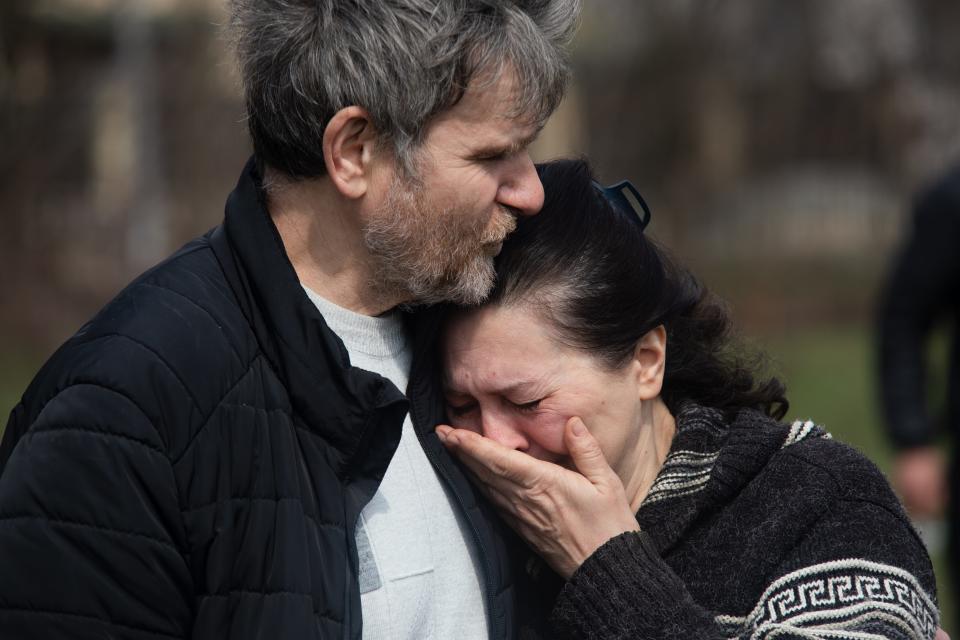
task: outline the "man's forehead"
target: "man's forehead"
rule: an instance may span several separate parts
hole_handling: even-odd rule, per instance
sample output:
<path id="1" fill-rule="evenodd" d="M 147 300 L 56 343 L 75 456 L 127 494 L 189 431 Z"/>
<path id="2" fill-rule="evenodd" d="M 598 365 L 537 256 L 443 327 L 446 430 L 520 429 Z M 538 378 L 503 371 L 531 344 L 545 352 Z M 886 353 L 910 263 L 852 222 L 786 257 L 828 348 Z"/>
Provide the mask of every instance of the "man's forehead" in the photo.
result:
<path id="1" fill-rule="evenodd" d="M 446 149 L 465 157 L 480 157 L 514 153 L 525 150 L 539 134 L 542 127 L 537 123 L 532 123 L 520 118 L 505 118 L 488 114 L 484 119 L 465 119 L 450 117 L 434 121 L 428 129 L 424 146 L 426 150 Z"/>
<path id="2" fill-rule="evenodd" d="M 479 111 L 472 117 L 452 117 L 437 121 L 430 129 L 427 135 L 429 139 L 431 133 L 436 133 L 442 137 L 445 132 L 452 133 L 463 147 L 475 151 L 482 149 L 496 150 L 505 153 L 520 151 L 526 148 L 536 139 L 543 127 L 542 123 L 533 121 L 529 118 L 508 113 L 491 111 L 485 112 Z"/>
<path id="3" fill-rule="evenodd" d="M 508 124 L 523 128 L 539 129 L 540 125 L 539 114 L 527 113 L 524 109 L 524 96 L 515 73 L 508 66 L 495 75 L 488 73 L 480 74 L 472 80 L 457 103 L 440 115 L 442 119 L 447 118 L 474 123 L 486 122 Z"/>

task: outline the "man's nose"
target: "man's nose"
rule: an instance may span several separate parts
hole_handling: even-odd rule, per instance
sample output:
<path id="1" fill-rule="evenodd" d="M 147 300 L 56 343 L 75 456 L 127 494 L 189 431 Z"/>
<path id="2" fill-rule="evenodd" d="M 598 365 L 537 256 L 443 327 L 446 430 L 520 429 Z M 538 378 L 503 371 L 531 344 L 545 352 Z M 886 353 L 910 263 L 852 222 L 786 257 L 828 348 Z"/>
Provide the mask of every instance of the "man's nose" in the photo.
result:
<path id="1" fill-rule="evenodd" d="M 482 424 L 482 434 L 486 437 L 491 439 L 502 445 L 515 450 L 526 451 L 529 445 L 528 441 L 524 435 L 508 418 L 498 415 L 492 415 L 488 412 L 483 415 Z"/>
<path id="2" fill-rule="evenodd" d="M 497 202 L 513 210 L 519 215 L 534 215 L 542 208 L 544 201 L 544 192 L 543 187 L 529 153 L 524 152 L 516 155 L 514 162 L 510 168 L 509 178 L 500 186 Z"/>

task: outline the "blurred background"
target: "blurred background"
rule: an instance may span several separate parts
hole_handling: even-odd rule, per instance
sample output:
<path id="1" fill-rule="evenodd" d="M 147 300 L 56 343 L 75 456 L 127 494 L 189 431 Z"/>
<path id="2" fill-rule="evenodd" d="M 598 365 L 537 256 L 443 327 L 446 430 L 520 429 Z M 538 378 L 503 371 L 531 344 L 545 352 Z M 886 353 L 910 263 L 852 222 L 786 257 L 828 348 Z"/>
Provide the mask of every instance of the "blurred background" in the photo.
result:
<path id="1" fill-rule="evenodd" d="M 876 388 L 874 323 L 878 290 L 903 237 L 913 195 L 960 159 L 960 5 L 955 0 L 590 0 L 574 47 L 575 83 L 534 150 L 537 158 L 587 154 L 604 180 L 633 179 L 653 209 L 652 233 L 729 303 L 748 342 L 769 352 L 773 371 L 787 379 L 793 418 L 812 418 L 889 470 L 890 451 L 883 435 Z M 0 251 L 0 416 L 5 417 L 42 361 L 132 277 L 221 219 L 223 203 L 250 151 L 237 79 L 220 26 L 224 22 L 223 0 L 10 0 L 0 3 Z M 946 340 L 937 336 L 930 342 L 934 389 L 943 388 Z M 926 533 L 938 563 L 942 590 L 949 589 L 935 524 Z M 958 635 L 955 612 L 945 611 L 944 628 Z"/>

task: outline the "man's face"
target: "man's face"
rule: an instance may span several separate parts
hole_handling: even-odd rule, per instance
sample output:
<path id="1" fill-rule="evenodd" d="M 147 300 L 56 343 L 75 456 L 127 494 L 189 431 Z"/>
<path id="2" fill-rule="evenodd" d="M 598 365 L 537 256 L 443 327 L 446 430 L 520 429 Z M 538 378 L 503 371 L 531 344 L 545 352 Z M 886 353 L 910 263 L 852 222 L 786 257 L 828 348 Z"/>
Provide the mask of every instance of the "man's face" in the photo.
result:
<path id="1" fill-rule="evenodd" d="M 432 120 L 422 147 L 417 152 L 417 175 L 413 180 L 398 169 L 393 170 L 377 205 L 365 221 L 364 239 L 375 262 L 375 285 L 379 288 L 402 293 L 408 301 L 427 303 L 450 301 L 462 304 L 477 304 L 486 297 L 494 283 L 493 260 L 507 235 L 514 229 L 516 215 L 534 215 L 543 205 L 543 189 L 526 149 L 538 131 L 536 126 L 505 113 L 513 104 L 513 77 L 504 73 L 497 82 L 471 86 L 457 105 Z"/>

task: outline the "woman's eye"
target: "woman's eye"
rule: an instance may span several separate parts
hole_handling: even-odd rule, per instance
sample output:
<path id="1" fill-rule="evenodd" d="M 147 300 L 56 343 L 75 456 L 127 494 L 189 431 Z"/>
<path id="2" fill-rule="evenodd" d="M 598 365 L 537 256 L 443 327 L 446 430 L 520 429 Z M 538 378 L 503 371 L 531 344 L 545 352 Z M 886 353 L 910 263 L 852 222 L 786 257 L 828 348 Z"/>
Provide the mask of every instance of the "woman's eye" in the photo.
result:
<path id="1" fill-rule="evenodd" d="M 456 406 L 448 404 L 447 408 L 450 416 L 455 417 L 460 417 L 464 416 L 468 414 L 476 407 L 476 403 L 468 403 L 468 404 Z"/>
<path id="2" fill-rule="evenodd" d="M 524 412 L 531 412 L 535 410 L 540 406 L 541 400 L 540 399 L 525 403 L 513 403 L 515 408 L 519 411 Z"/>

